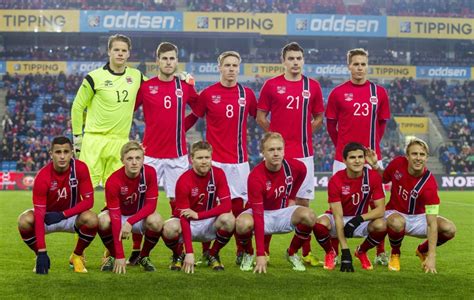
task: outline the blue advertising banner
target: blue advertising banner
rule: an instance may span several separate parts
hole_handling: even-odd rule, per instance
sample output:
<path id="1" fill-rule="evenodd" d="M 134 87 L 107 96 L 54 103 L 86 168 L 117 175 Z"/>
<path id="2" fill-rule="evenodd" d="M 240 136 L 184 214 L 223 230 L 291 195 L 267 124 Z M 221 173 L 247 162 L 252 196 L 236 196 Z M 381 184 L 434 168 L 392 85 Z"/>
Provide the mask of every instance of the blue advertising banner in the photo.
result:
<path id="1" fill-rule="evenodd" d="M 67 74 L 79 74 L 84 75 L 93 70 L 104 66 L 106 62 L 107 61 L 85 61 L 81 62 L 75 61 L 68 61 L 67 64 Z"/>
<path id="2" fill-rule="evenodd" d="M 204 75 L 205 74 L 213 75 L 214 74 L 219 74 L 219 71 L 217 62 L 215 63 L 211 63 L 207 62 L 209 63 L 187 63 L 186 66 L 186 71 L 189 73 L 196 74 L 194 75 L 200 74 Z M 244 70 L 244 64 L 240 64 L 240 74 L 243 74 Z"/>
<path id="3" fill-rule="evenodd" d="M 387 26 L 386 17 L 380 16 L 358 16 L 346 15 L 324 14 L 287 14 L 287 35 L 330 36 L 359 36 L 382 37 L 387 37 Z"/>
<path id="4" fill-rule="evenodd" d="M 97 11 L 88 10 L 80 12 L 80 32 L 99 32 L 122 31 L 183 31 L 183 14 L 180 12 L 157 12 L 135 11 Z"/>
<path id="5" fill-rule="evenodd" d="M 471 78 L 471 69 L 468 67 L 457 67 L 435 66 L 416 66 L 416 78 L 430 78 L 463 79 L 467 79 Z"/>
<path id="6" fill-rule="evenodd" d="M 4 61 L 0 61 L 0 74 L 4 74 L 6 71 L 6 62 Z"/>

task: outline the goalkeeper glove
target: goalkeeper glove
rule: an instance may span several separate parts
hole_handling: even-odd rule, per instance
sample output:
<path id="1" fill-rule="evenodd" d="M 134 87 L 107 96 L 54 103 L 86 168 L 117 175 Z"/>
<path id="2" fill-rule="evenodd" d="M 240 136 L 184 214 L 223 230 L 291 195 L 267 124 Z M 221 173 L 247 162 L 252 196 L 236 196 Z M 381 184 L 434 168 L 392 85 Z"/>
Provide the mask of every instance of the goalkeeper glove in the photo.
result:
<path id="1" fill-rule="evenodd" d="M 341 264 L 340 271 L 343 272 L 354 272 L 354 269 L 352 263 L 352 259 L 351 254 L 349 249 L 341 249 L 342 254 L 341 255 Z"/>
<path id="2" fill-rule="evenodd" d="M 44 221 L 46 225 L 56 224 L 57 223 L 65 219 L 65 217 L 63 213 L 61 212 L 47 212 L 45 215 Z"/>
<path id="3" fill-rule="evenodd" d="M 36 260 L 36 274 L 48 274 L 48 271 L 50 267 L 50 260 L 47 254 L 47 251 L 43 251 L 45 252 L 38 252 Z"/>
<path id="4" fill-rule="evenodd" d="M 82 135 L 74 135 L 73 138 L 73 145 L 74 151 L 76 158 L 78 157 L 81 151 L 82 143 Z"/>
<path id="5" fill-rule="evenodd" d="M 193 76 L 185 71 L 179 73 L 176 75 L 180 78 L 179 79 L 184 81 L 189 84 L 193 86 L 195 85 L 195 81 Z"/>
<path id="6" fill-rule="evenodd" d="M 349 238 L 353 237 L 353 234 L 355 230 L 364 220 L 362 216 L 361 215 L 357 215 L 348 221 L 344 227 L 344 235 Z"/>

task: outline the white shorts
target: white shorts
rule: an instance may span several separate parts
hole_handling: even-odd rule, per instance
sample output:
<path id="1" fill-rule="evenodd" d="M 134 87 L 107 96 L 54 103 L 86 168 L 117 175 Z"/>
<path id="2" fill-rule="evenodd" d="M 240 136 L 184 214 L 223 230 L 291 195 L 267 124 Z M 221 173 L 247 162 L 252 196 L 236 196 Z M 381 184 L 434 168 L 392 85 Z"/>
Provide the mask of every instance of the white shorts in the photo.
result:
<path id="1" fill-rule="evenodd" d="M 237 164 L 222 163 L 213 161 L 211 164 L 224 170 L 229 187 L 231 195 L 231 199 L 241 198 L 244 200 L 244 204 L 248 201 L 247 190 L 247 181 L 250 171 L 248 162 Z"/>
<path id="2" fill-rule="evenodd" d="M 162 159 L 145 156 L 144 163 L 149 165 L 155 168 L 157 175 L 158 184 L 162 179 L 162 184 L 168 198 L 175 198 L 175 193 L 176 183 L 178 179 L 183 173 L 189 169 L 189 162 L 188 157 L 189 156 L 185 155 L 177 158 L 167 159 Z"/>
<path id="3" fill-rule="evenodd" d="M 422 238 L 427 238 L 427 227 L 426 214 L 409 215 L 399 212 L 395 210 L 386 210 L 385 213 L 385 220 L 392 214 L 397 213 L 403 217 L 404 217 L 406 222 L 405 227 L 405 233 L 410 236 Z"/>
<path id="4" fill-rule="evenodd" d="M 71 217 L 63 220 L 55 224 L 49 225 L 45 225 L 45 232 L 46 234 L 54 232 L 64 232 L 75 233 L 75 231 L 74 226 L 78 215 L 75 215 Z"/>
<path id="5" fill-rule="evenodd" d="M 314 200 L 314 186 L 315 188 L 314 179 L 314 163 L 313 156 L 309 156 L 311 157 L 297 158 L 296 159 L 304 163 L 307 171 L 306 176 L 299 190 L 296 195 L 297 199 L 298 198 L 306 199 L 311 201 Z"/>
<path id="6" fill-rule="evenodd" d="M 145 226 L 144 219 L 141 220 L 132 225 L 132 233 L 137 233 L 143 235 L 145 234 Z M 127 221 L 130 216 L 123 216 L 122 214 L 121 219 L 122 224 L 123 224 Z"/>
<path id="7" fill-rule="evenodd" d="M 214 218 L 209 218 L 201 220 L 191 220 L 190 222 L 192 241 L 201 242 L 206 242 L 211 241 L 216 239 L 216 233 L 217 231 L 215 225 L 216 217 L 212 217 Z M 179 218 L 170 218 L 167 222 L 174 219 L 179 222 Z M 180 238 L 180 242 L 183 242 L 183 238 L 181 234 Z"/>
<path id="8" fill-rule="evenodd" d="M 295 228 L 291 221 L 292 216 L 296 209 L 301 206 L 297 205 L 293 205 L 282 209 L 272 210 L 264 210 L 264 235 L 278 234 L 292 232 Z M 252 209 L 249 209 L 241 213 L 244 214 L 253 214 Z"/>
<path id="9" fill-rule="evenodd" d="M 346 165 L 342 162 L 335 160 L 334 159 L 333 166 L 333 174 L 337 173 L 338 171 L 346 169 Z M 380 160 L 376 163 L 380 166 L 379 167 L 383 169 L 383 164 L 382 160 Z M 371 166 L 368 164 L 366 164 L 364 165 L 370 169 L 371 169 Z"/>
<path id="10" fill-rule="evenodd" d="M 369 221 L 364 221 L 354 230 L 353 237 L 366 237 L 368 234 L 368 229 Z M 337 235 L 335 221 L 333 214 L 325 213 L 323 215 L 328 217 L 330 221 L 331 227 L 330 233 L 331 237 L 337 237 Z M 348 221 L 354 217 L 352 216 L 343 216 L 343 219 L 344 227 Z"/>

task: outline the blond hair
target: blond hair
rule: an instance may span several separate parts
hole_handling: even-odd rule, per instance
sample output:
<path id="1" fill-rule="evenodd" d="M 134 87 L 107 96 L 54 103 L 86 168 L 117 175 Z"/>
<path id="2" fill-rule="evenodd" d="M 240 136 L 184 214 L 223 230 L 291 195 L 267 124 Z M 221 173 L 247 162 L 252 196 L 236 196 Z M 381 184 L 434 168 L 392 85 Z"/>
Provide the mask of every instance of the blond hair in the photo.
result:
<path id="1" fill-rule="evenodd" d="M 368 51 L 362 48 L 356 48 L 349 50 L 347 53 L 347 64 L 350 65 L 353 56 L 359 55 L 368 57 L 369 55 Z"/>
<path id="2" fill-rule="evenodd" d="M 262 154 L 264 150 L 264 146 L 267 141 L 271 139 L 277 139 L 281 140 L 285 145 L 285 142 L 281 134 L 277 132 L 266 132 L 260 141 L 260 146 L 259 144 L 260 150 L 260 151 Z"/>
<path id="3" fill-rule="evenodd" d="M 224 51 L 226 52 L 222 52 L 217 59 L 218 65 L 221 66 L 223 61 L 226 57 L 232 56 L 237 58 L 240 64 L 241 62 L 241 57 L 239 53 L 235 51 Z"/>
<path id="4" fill-rule="evenodd" d="M 194 157 L 194 154 L 198 151 L 203 150 L 207 150 L 212 153 L 212 147 L 208 142 L 202 141 L 196 141 L 198 142 L 194 142 L 191 146 L 191 150 L 190 151 L 191 157 Z"/>
<path id="5" fill-rule="evenodd" d="M 123 145 L 120 152 L 121 158 L 121 160 L 123 160 L 126 154 L 131 151 L 136 150 L 140 151 L 144 154 L 144 150 L 141 144 L 137 141 L 132 140 Z"/>
<path id="6" fill-rule="evenodd" d="M 406 155 L 409 155 L 409 151 L 410 147 L 414 145 L 418 145 L 422 147 L 425 151 L 428 156 L 429 154 L 429 147 L 426 142 L 421 139 L 417 138 L 413 138 L 415 139 L 411 139 L 406 147 Z"/>

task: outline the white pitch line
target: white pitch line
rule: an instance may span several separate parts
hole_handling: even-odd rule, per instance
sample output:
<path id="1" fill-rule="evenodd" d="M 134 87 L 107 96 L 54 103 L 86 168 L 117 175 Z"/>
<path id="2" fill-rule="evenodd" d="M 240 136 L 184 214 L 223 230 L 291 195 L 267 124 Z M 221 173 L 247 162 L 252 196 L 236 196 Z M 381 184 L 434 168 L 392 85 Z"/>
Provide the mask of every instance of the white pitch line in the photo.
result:
<path id="1" fill-rule="evenodd" d="M 442 201 L 441 199 L 441 204 L 445 203 L 450 204 L 452 204 L 462 206 L 474 207 L 474 203 L 462 203 L 456 202 L 446 201 Z"/>

